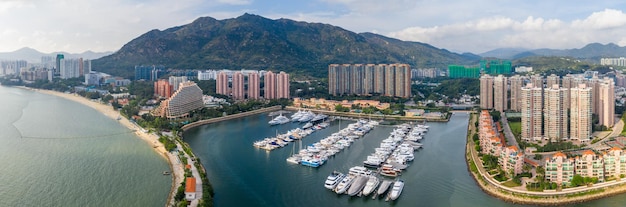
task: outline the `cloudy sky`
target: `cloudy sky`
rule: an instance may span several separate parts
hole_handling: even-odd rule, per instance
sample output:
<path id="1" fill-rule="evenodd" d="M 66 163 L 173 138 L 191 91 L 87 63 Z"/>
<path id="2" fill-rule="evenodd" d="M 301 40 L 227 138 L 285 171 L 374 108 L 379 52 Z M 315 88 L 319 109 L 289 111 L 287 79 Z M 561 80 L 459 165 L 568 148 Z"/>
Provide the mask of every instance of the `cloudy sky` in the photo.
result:
<path id="1" fill-rule="evenodd" d="M 467 1 L 451 0 L 266 0 L 106 0 L 0 0 L 0 52 L 13 51 L 23 47 L 29 47 L 45 52 L 65 51 L 69 52 L 98 51 L 115 51 L 134 38 L 152 29 L 164 29 L 189 23 L 200 16 L 209 16 L 219 19 L 234 18 L 246 12 L 273 19 L 286 18 L 302 21 L 328 23 L 356 32 L 372 32 L 404 40 L 422 42 L 457 52 L 481 53 L 497 48 L 511 47 L 516 48 L 553 48 L 558 49 L 579 48 L 589 43 L 614 43 L 626 47 L 626 1 L 620 0 L 591 1 L 587 0 L 474 0 Z"/>

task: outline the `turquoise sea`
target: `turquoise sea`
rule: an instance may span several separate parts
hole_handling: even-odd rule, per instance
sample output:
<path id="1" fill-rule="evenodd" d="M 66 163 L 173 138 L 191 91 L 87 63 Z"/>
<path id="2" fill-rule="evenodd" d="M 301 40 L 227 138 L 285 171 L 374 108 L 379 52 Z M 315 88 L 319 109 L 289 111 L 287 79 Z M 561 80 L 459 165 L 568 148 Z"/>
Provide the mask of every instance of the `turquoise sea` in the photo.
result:
<path id="1" fill-rule="evenodd" d="M 116 121 L 106 117 L 93 109 L 65 99 L 22 89 L 0 86 L 0 167 L 0 206 L 164 206 L 171 186 L 171 177 L 162 175 L 163 171 L 170 170 L 166 160 L 155 152 L 150 146 Z"/>

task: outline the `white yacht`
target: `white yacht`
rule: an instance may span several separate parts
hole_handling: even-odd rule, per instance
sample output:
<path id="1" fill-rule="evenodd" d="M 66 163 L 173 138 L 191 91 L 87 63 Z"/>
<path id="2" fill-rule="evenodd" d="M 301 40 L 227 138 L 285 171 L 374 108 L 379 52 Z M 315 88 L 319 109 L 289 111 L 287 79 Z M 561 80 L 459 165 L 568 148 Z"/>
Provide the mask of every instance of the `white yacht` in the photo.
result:
<path id="1" fill-rule="evenodd" d="M 349 169 L 349 174 L 352 175 L 364 175 L 368 176 L 371 175 L 371 170 L 369 170 L 366 168 L 362 166 L 356 166 Z"/>
<path id="2" fill-rule="evenodd" d="M 285 124 L 286 123 L 290 121 L 289 118 L 286 117 L 281 114 L 280 115 L 276 117 L 270 121 L 269 120 L 268 124 L 273 125 Z"/>
<path id="3" fill-rule="evenodd" d="M 368 180 L 368 176 L 360 175 L 359 174 L 350 187 L 347 192 L 348 195 L 353 196 L 354 196 L 362 191 Z"/>
<path id="4" fill-rule="evenodd" d="M 389 198 L 392 200 L 396 200 L 400 195 L 402 191 L 404 186 L 404 182 L 402 180 L 399 180 L 395 181 L 393 186 L 389 195 Z"/>
<path id="5" fill-rule="evenodd" d="M 330 190 L 334 189 L 343 179 L 345 176 L 344 174 L 336 171 L 333 171 L 327 178 L 324 185 L 325 187 L 326 188 Z"/>
<path id="6" fill-rule="evenodd" d="M 342 194 L 346 192 L 352 183 L 355 177 L 356 176 L 350 175 L 346 175 L 337 186 L 335 189 L 335 192 L 338 194 Z"/>
<path id="7" fill-rule="evenodd" d="M 380 185 L 379 189 L 377 191 L 377 195 L 381 195 L 385 193 L 393 182 L 389 180 L 383 180 L 383 181 Z"/>
<path id="8" fill-rule="evenodd" d="M 363 195 L 366 196 L 367 196 L 373 192 L 378 186 L 380 182 L 378 178 L 375 176 L 369 176 L 369 178 L 362 192 Z"/>

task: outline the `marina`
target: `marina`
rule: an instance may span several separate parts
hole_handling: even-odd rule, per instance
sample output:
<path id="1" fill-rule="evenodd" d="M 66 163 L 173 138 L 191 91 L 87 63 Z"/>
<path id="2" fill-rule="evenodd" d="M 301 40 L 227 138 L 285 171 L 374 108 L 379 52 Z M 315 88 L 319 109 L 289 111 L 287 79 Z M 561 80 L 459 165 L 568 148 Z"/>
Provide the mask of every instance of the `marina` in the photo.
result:
<path id="1" fill-rule="evenodd" d="M 323 165 L 331 157 L 349 147 L 358 139 L 362 137 L 367 133 L 372 130 L 374 126 L 378 125 L 378 122 L 374 121 L 359 120 L 355 123 L 348 124 L 348 126 L 338 132 L 334 133 L 327 137 L 304 148 L 303 149 L 300 145 L 298 154 L 292 154 L 287 160 L 287 162 L 315 168 Z"/>
<path id="2" fill-rule="evenodd" d="M 394 179 L 381 177 L 379 187 L 368 196 L 355 197 L 340 196 L 321 185 L 334 170 L 345 174 L 349 168 L 361 164 L 374 150 L 393 131 L 394 127 L 380 125 L 353 144 L 346 150 L 333 156 L 323 167 L 313 168 L 292 164 L 284 160 L 292 154 L 292 147 L 279 148 L 270 153 L 250 146 L 253 141 L 263 137 L 275 136 L 276 130 L 286 131 L 303 125 L 295 122 L 269 127 L 266 123 L 273 118 L 265 113 L 202 126 L 186 131 L 184 137 L 207 170 L 207 174 L 215 191 L 214 203 L 216 207 L 233 206 L 285 207 L 292 206 L 306 207 L 329 206 L 354 206 L 365 207 L 388 206 L 459 206 L 517 207 L 526 205 L 511 204 L 488 195 L 481 190 L 467 171 L 467 165 L 465 161 L 465 145 L 468 122 L 468 115 L 459 113 L 452 116 L 449 123 L 427 122 L 429 128 L 426 137 L 419 142 L 424 145 L 417 153 L 411 164 L 399 178 L 406 184 L 397 200 L 387 202 L 383 199 L 371 199 L 387 180 L 390 184 L 387 191 L 381 193 L 380 198 L 387 196 L 393 184 Z M 354 121 L 334 120 L 327 129 L 316 132 L 301 140 L 303 146 L 307 146 L 333 134 Z M 595 206 L 620 207 L 626 200 L 625 194 L 599 200 L 571 205 L 576 207 Z M 158 176 L 164 177 L 158 170 Z M 232 130 L 241 128 L 247 130 Z M 297 150 L 299 144 L 295 142 Z"/>
<path id="3" fill-rule="evenodd" d="M 387 138 L 382 140 L 379 147 L 375 148 L 375 152 L 368 156 L 364 162 L 364 166 L 376 169 L 378 174 L 385 177 L 395 178 L 401 175 L 401 172 L 408 167 L 409 162 L 412 162 L 415 158 L 413 154 L 415 150 L 420 149 L 423 145 L 417 141 L 422 140 L 429 127 L 422 124 L 413 125 L 408 123 L 396 126 Z M 344 190 L 348 187 L 342 185 L 334 190 L 338 194 L 346 193 L 350 196 L 362 195 L 366 196 L 372 193 L 377 187 L 379 182 L 379 178 L 372 174 L 370 170 L 360 166 L 350 168 L 345 184 L 349 187 L 348 191 Z M 390 181 L 384 180 L 379 189 L 377 194 L 372 197 L 374 199 L 385 193 L 390 185 L 392 187 L 387 196 L 386 201 L 398 199 L 404 186 L 404 182 L 401 180 Z M 360 172 L 368 172 L 366 173 L 358 173 Z"/>

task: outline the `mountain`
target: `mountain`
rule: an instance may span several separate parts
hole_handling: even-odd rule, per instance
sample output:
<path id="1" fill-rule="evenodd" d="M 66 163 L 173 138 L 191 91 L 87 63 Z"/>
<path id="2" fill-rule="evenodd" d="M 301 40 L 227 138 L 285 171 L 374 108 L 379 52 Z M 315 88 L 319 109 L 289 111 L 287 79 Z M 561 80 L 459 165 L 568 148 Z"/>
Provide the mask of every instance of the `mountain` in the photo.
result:
<path id="1" fill-rule="evenodd" d="M 478 54 L 483 57 L 487 57 L 503 59 L 512 59 L 517 55 L 528 51 L 528 49 L 520 48 L 500 48 L 492 50 L 491 50 L 484 53 Z"/>
<path id="2" fill-rule="evenodd" d="M 468 64 L 477 62 L 479 57 L 471 54 L 457 54 L 422 43 L 402 41 L 370 33 L 358 34 L 329 24 L 300 22 L 287 19 L 273 20 L 250 14 L 245 14 L 236 18 L 219 20 L 209 17 L 201 17 L 189 24 L 162 30 L 152 30 L 130 41 L 115 53 L 93 61 L 94 70 L 127 77 L 133 77 L 135 65 L 164 65 L 169 68 L 190 69 L 207 69 L 212 68 L 282 70 L 292 73 L 317 77 L 326 77 L 328 64 L 337 63 L 406 63 L 414 67 L 438 67 L 445 68 L 449 63 Z"/>
<path id="3" fill-rule="evenodd" d="M 25 60 L 30 63 L 41 63 L 41 56 L 52 56 L 56 57 L 57 54 L 63 54 L 65 58 L 74 58 L 93 59 L 97 59 L 102 57 L 108 55 L 112 54 L 112 52 L 96 52 L 88 51 L 81 53 L 74 54 L 65 52 L 43 53 L 31 48 L 25 47 L 12 52 L 0 52 L 0 60 Z"/>
<path id="4" fill-rule="evenodd" d="M 609 57 L 626 57 L 626 47 L 621 47 L 613 43 L 604 44 L 596 43 L 591 43 L 581 48 L 567 49 L 546 49 L 548 48 L 530 50 L 515 48 L 502 48 L 493 50 L 480 54 L 483 57 L 493 57 L 505 59 L 521 59 L 534 56 L 544 56 L 567 57 L 572 57 L 581 59 L 592 62 L 599 63 L 600 58 Z"/>

